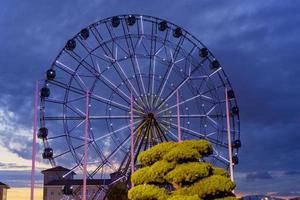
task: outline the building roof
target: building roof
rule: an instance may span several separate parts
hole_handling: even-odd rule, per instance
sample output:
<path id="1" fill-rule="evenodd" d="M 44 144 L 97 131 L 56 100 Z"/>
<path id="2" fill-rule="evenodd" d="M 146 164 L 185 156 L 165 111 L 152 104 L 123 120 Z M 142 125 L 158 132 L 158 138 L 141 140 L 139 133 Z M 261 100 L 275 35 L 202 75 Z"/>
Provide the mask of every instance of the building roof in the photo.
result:
<path id="1" fill-rule="evenodd" d="M 8 185 L 1 182 L 0 183 L 0 188 L 4 188 L 9 189 L 10 187 Z"/>
<path id="2" fill-rule="evenodd" d="M 60 171 L 65 172 L 69 172 L 72 170 L 63 167 L 61 166 L 58 166 L 51 168 L 41 171 L 41 173 L 50 172 L 56 172 Z M 76 173 L 72 171 L 73 174 L 77 174 Z"/>
<path id="3" fill-rule="evenodd" d="M 72 179 L 66 180 L 68 179 L 65 179 L 61 180 L 54 180 L 49 182 L 43 185 L 48 186 L 55 186 L 72 185 L 83 185 L 83 180 L 81 179 Z M 87 185 L 106 185 L 110 184 L 111 180 L 112 179 L 87 179 Z"/>

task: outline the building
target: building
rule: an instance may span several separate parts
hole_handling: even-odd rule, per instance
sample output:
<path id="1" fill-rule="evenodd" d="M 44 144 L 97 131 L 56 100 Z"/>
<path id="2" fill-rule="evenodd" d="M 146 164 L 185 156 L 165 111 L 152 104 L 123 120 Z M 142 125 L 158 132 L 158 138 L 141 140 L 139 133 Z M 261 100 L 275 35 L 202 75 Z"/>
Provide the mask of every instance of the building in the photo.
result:
<path id="1" fill-rule="evenodd" d="M 7 189 L 11 188 L 7 185 L 1 182 L 0 183 L 0 200 L 7 200 Z"/>
<path id="2" fill-rule="evenodd" d="M 44 200 L 58 200 L 62 199 L 66 195 L 71 195 L 72 193 L 76 193 L 76 196 L 80 198 L 82 194 L 82 190 L 83 180 L 79 179 L 74 179 L 75 173 L 66 168 L 59 166 L 41 171 L 44 176 L 43 199 Z M 93 199 L 96 194 L 98 197 L 97 199 L 104 199 L 105 192 L 100 192 L 99 188 L 103 188 L 107 189 L 108 185 L 111 181 L 111 179 L 95 179 L 89 180 L 88 178 L 87 183 L 87 200 Z"/>

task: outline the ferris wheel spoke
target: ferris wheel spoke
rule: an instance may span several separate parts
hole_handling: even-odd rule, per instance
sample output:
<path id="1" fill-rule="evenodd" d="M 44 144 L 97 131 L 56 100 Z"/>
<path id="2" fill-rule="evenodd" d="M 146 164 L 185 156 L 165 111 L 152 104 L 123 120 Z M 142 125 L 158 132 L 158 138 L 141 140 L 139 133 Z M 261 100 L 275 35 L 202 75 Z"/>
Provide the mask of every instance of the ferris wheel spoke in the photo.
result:
<path id="1" fill-rule="evenodd" d="M 136 72 L 135 65 L 133 58 L 133 55 L 135 55 L 135 50 L 133 44 L 131 36 L 130 38 L 130 33 L 128 33 L 129 28 L 126 22 L 125 25 L 126 23 L 126 27 L 124 26 L 124 22 L 122 20 L 122 27 L 124 35 L 125 35 L 125 39 L 128 51 L 130 56 L 129 55 L 130 59 L 130 60 L 132 64 L 132 67 L 135 75 L 134 79 L 135 78 L 137 83 L 139 82 L 137 77 L 138 77 Z M 139 91 L 139 95 L 140 94 L 142 93 L 140 87 L 138 83 L 137 86 L 137 87 Z M 136 94 L 138 96 L 139 96 L 137 92 Z M 127 39 L 129 38 L 130 40 Z"/>
<path id="2" fill-rule="evenodd" d="M 146 123 L 143 127 L 142 125 L 141 131 L 140 129 L 139 134 L 135 141 L 138 147 L 134 149 L 137 149 L 135 155 L 135 162 L 137 159 L 137 157 L 142 148 L 143 145 L 145 140 L 146 136 L 145 132 L 143 131 L 146 127 L 147 125 Z M 139 138 L 141 138 L 140 142 L 139 143 L 138 145 L 138 139 Z"/>
<path id="3" fill-rule="evenodd" d="M 178 105 L 180 105 L 187 103 L 195 99 L 200 98 L 202 99 L 200 100 L 205 100 L 205 99 L 209 100 L 213 100 L 212 98 L 207 96 L 203 94 L 199 94 L 183 101 L 179 102 Z M 169 110 L 176 107 L 177 105 L 178 104 L 175 104 L 171 106 L 166 108 L 167 109 L 164 109 L 158 112 L 157 114 L 160 114 Z"/>
<path id="4" fill-rule="evenodd" d="M 222 67 L 219 67 L 218 69 L 208 75 L 208 78 L 210 78 L 214 75 L 218 73 L 218 72 L 222 70 Z"/>
<path id="5" fill-rule="evenodd" d="M 57 67 L 58 67 L 63 70 L 71 74 L 72 75 L 74 75 L 72 74 L 76 72 L 75 71 L 63 63 L 58 60 L 55 61 Z M 70 71 L 73 73 L 68 72 Z"/>
<path id="6" fill-rule="evenodd" d="M 135 62 L 135 66 L 137 67 L 140 79 L 140 83 L 141 82 L 144 94 L 147 95 L 147 94 L 144 83 L 141 73 L 140 67 L 136 54 L 135 56 L 135 60 L 134 58 Z M 146 96 L 145 100 L 146 98 L 146 105 L 147 103 L 149 108 L 150 107 L 147 96 Z M 137 74 L 134 75 L 137 76 Z"/>
<path id="7" fill-rule="evenodd" d="M 214 119 L 213 119 L 209 116 L 206 117 L 208 118 L 211 123 L 212 121 L 212 125 L 215 126 L 213 127 L 217 129 L 218 127 L 217 128 L 218 124 Z"/>
<path id="8" fill-rule="evenodd" d="M 68 104 L 64 104 L 64 106 L 68 108 L 78 115 L 79 117 L 83 117 L 85 114 L 85 112 L 84 112 L 80 109 L 77 107 L 72 106 L 74 105 Z"/>
<path id="9" fill-rule="evenodd" d="M 152 68 L 154 57 L 154 53 L 156 50 L 156 39 L 157 38 L 153 37 L 154 33 L 154 24 L 152 21 L 151 28 L 151 34 L 150 47 L 150 51 L 149 53 L 150 57 L 149 61 L 149 65 L 148 76 L 149 74 L 148 81 L 148 86 L 147 90 L 149 94 L 150 93 L 150 89 L 153 89 L 149 87 L 151 87 L 151 75 Z M 151 90 L 152 91 L 151 94 L 153 94 L 153 91 Z M 154 74 L 152 75 L 153 77 L 154 75 Z"/>
<path id="10" fill-rule="evenodd" d="M 212 156 L 223 163 L 223 164 L 228 165 L 229 164 L 229 160 L 222 156 L 218 154 L 217 155 L 216 154 L 212 155 Z"/>
<path id="11" fill-rule="evenodd" d="M 190 72 L 190 73 L 185 79 L 181 81 L 179 85 L 174 88 L 174 90 L 169 94 L 168 94 L 166 98 L 161 102 L 160 103 L 157 107 L 157 109 L 158 109 L 166 103 L 176 92 L 178 90 L 188 81 L 189 81 L 191 76 L 195 71 L 196 73 L 197 68 L 196 68 L 194 69 Z M 203 65 L 201 64 L 205 61 L 203 60 L 199 65 Z"/>
<path id="12" fill-rule="evenodd" d="M 128 33 L 129 28 L 126 22 L 126 29 L 123 22 L 122 21 L 122 25 L 123 31 L 125 35 L 125 39 L 128 51 L 129 51 L 129 55 L 134 73 L 134 78 L 136 79 L 137 87 L 139 91 L 139 94 L 136 91 L 136 90 L 131 83 L 129 79 L 128 80 L 137 97 L 138 98 L 139 98 L 144 107 L 147 107 L 144 103 L 140 96 L 141 92 L 142 94 L 138 79 L 139 76 L 142 86 L 144 94 L 146 94 L 146 92 L 143 79 L 142 79 L 140 67 L 136 56 L 135 53 L 135 48 L 133 44 L 132 37 L 130 37 L 130 33 Z M 138 72 L 137 74 L 136 69 L 137 67 Z M 146 100 L 147 102 L 147 98 L 146 96 Z M 129 37 L 129 41 L 128 39 Z M 133 58 L 134 57 L 136 58 Z"/>
<path id="13" fill-rule="evenodd" d="M 95 100 L 97 100 L 106 104 L 111 105 L 122 110 L 129 111 L 130 111 L 130 110 L 129 106 L 124 105 L 120 103 L 113 101 L 101 96 L 93 94 L 92 93 L 90 97 Z M 143 115 L 145 114 L 141 111 L 134 108 L 133 111 L 142 115 Z"/>
<path id="14" fill-rule="evenodd" d="M 158 109 L 166 103 L 176 92 L 178 90 L 189 80 L 189 76 L 185 78 L 180 84 L 180 85 L 177 86 L 165 99 L 161 102 L 160 103 L 160 104 L 156 106 L 157 108 Z"/>
<path id="15" fill-rule="evenodd" d="M 136 129 L 136 134 L 134 135 L 137 135 L 135 139 L 134 144 L 135 148 L 134 149 L 136 150 L 134 155 L 135 155 L 134 159 L 136 163 L 138 152 L 140 152 L 143 142 L 144 144 L 145 135 L 147 134 L 142 134 L 144 129 L 146 125 L 144 122 L 143 125 L 140 126 L 140 129 Z M 128 150 L 126 154 L 124 156 L 123 160 L 120 165 L 118 171 L 123 171 L 123 173 L 127 171 L 131 162 L 131 152 Z M 141 139 L 141 140 L 138 139 L 142 138 Z"/>
<path id="16" fill-rule="evenodd" d="M 100 74 L 100 70 L 98 65 L 97 64 L 97 68 L 99 72 L 98 75 L 101 79 L 101 76 L 104 80 L 114 88 L 117 90 L 114 90 L 118 95 L 119 96 L 121 97 L 120 93 L 121 94 L 127 98 L 128 99 L 130 99 L 130 97 L 122 90 L 116 85 L 111 81 L 110 80 L 110 79 L 103 75 L 105 74 L 101 73 Z M 121 77 L 120 77 L 123 82 L 127 81 L 125 80 Z M 92 58 L 91 57 L 93 64 L 94 68 L 95 66 L 95 65 Z M 113 62 L 111 62 L 111 65 L 113 65 Z M 128 102 L 126 99 L 125 101 L 128 103 Z"/>
<path id="17" fill-rule="evenodd" d="M 99 59 L 102 61 L 106 62 L 106 63 L 110 65 L 108 66 L 112 66 L 112 64 L 110 59 L 107 58 L 109 57 L 104 56 L 104 58 L 99 56 L 100 55 L 95 54 L 92 52 L 91 51 L 91 56 L 94 57 L 95 57 L 94 60 L 95 58 Z M 102 73 L 104 70 L 101 72 L 98 68 L 97 66 L 97 71 L 100 73 Z"/>
<path id="18" fill-rule="evenodd" d="M 158 93 L 160 97 L 162 93 L 166 83 L 169 78 L 169 76 L 175 64 L 176 63 L 174 63 L 178 55 L 180 49 L 180 45 L 183 43 L 184 39 L 183 38 L 185 37 L 181 37 L 177 44 L 177 45 L 174 51 L 174 53 L 173 55 L 171 49 L 170 51 L 171 59 L 170 64 L 168 64 L 166 73 L 163 76 L 163 80 L 158 89 Z M 158 98 L 155 103 L 155 107 L 156 106 L 158 102 Z"/>
<path id="19" fill-rule="evenodd" d="M 63 152 L 57 155 L 55 155 L 54 154 L 53 159 L 55 159 L 59 157 L 63 156 L 69 153 L 71 153 L 71 152 L 70 148 L 69 150 Z M 75 150 L 76 150 L 81 148 L 85 145 L 83 144 L 78 146 L 74 148 L 72 149 Z"/>
<path id="20" fill-rule="evenodd" d="M 147 144 L 148 142 L 148 146 L 145 146 L 145 148 L 150 148 L 156 144 L 155 139 L 154 141 L 155 137 L 154 133 L 153 133 L 151 128 L 152 126 L 151 127 L 151 122 L 150 122 L 147 127 L 145 132 L 147 133 L 147 137 L 148 141 Z"/>
<path id="21" fill-rule="evenodd" d="M 44 99 L 45 102 L 47 102 L 59 104 L 63 104 L 66 103 L 62 100 L 55 99 L 51 98 Z"/>
<path id="22" fill-rule="evenodd" d="M 187 131 L 195 134 L 201 137 L 205 138 L 205 134 L 200 133 L 185 127 L 181 126 L 180 128 L 185 131 Z M 171 122 L 169 122 L 170 125 L 176 128 L 178 128 L 178 125 Z M 168 123 L 167 121 L 163 120 L 162 119 L 163 122 Z"/>
<path id="23" fill-rule="evenodd" d="M 192 136 L 197 137 L 200 139 L 204 139 L 210 141 L 212 144 L 225 148 L 229 147 L 227 145 L 219 141 L 217 141 L 219 140 L 211 137 L 210 136 L 214 134 L 210 134 L 212 133 L 206 135 L 204 138 L 202 136 L 198 137 L 200 136 L 192 132 L 188 131 L 184 129 L 183 128 L 183 132 L 187 134 Z"/>
<path id="24" fill-rule="evenodd" d="M 216 103 L 215 106 L 214 104 L 206 114 L 209 115 L 214 109 L 215 111 L 215 109 L 217 105 Z"/>
<path id="25" fill-rule="evenodd" d="M 44 116 L 44 119 L 49 121 L 52 120 L 83 120 L 84 118 L 85 117 L 80 118 L 82 117 L 74 116 L 60 116 L 62 117 L 56 116 Z"/>
<path id="26" fill-rule="evenodd" d="M 115 91 L 117 90 L 119 93 L 117 94 L 120 94 L 121 92 L 121 94 L 127 98 L 128 99 L 130 99 L 130 97 L 116 85 L 110 81 L 107 77 L 102 74 L 98 75 L 101 77 L 114 88 L 117 89 L 113 91 L 117 92 Z M 118 95 L 120 96 L 122 95 L 120 95 Z M 123 81 L 124 83 L 124 80 Z"/>
<path id="27" fill-rule="evenodd" d="M 74 136 L 69 134 L 67 137 L 69 137 L 69 138 L 81 141 L 85 142 L 84 141 L 84 137 L 80 137 Z"/>
<path id="28" fill-rule="evenodd" d="M 121 131 L 125 129 L 130 127 L 130 124 L 127 125 L 122 127 L 114 131 L 112 131 L 106 134 L 95 139 L 94 140 L 95 142 L 100 140 L 106 137 L 113 135 L 113 134 Z M 143 120 L 139 120 L 135 122 L 132 124 L 134 125 L 139 123 Z"/>
<path id="29" fill-rule="evenodd" d="M 83 124 L 84 124 L 85 120 L 85 119 L 81 121 L 77 124 L 77 125 L 73 127 L 69 130 L 67 131 L 69 132 L 67 132 L 70 137 L 70 133 L 72 133 L 72 132 Z"/>
<path id="30" fill-rule="evenodd" d="M 123 81 L 125 84 L 129 92 L 132 90 L 133 90 L 137 97 L 138 96 L 139 96 L 135 88 L 126 74 L 122 68 L 122 67 L 118 61 L 118 60 L 113 54 L 113 53 L 107 45 L 105 42 L 104 45 L 109 52 L 109 56 L 102 45 L 100 44 L 101 47 L 105 53 L 104 56 L 108 58 L 111 62 L 119 76 Z M 129 87 L 123 79 L 121 74 L 120 72 L 120 70 L 127 81 L 128 81 L 131 87 Z M 108 28 L 107 29 L 111 35 L 111 38 L 113 33 L 109 28 Z M 131 55 L 129 51 L 128 57 L 129 56 L 131 60 L 132 61 Z M 98 34 L 100 35 L 99 31 Z M 113 42 L 115 43 L 114 39 Z M 116 63 L 117 67 L 115 65 Z M 118 70 L 117 68 L 118 66 Z M 126 37 L 125 38 L 126 40 Z"/>
<path id="31" fill-rule="evenodd" d="M 164 90 L 166 84 L 169 79 L 169 77 L 174 66 L 174 62 L 172 61 L 171 60 L 172 63 L 170 67 L 169 66 L 170 69 L 168 71 L 166 76 L 164 77 L 162 85 L 162 89 L 160 89 L 159 95 L 158 95 L 160 98 Z M 155 104 L 156 107 L 158 101 L 158 99 Z"/>
<path id="32" fill-rule="evenodd" d="M 115 155 L 129 140 L 130 138 L 130 136 L 127 136 L 120 144 L 117 148 L 113 150 L 113 152 L 106 157 L 104 161 L 105 162 L 103 162 L 90 174 L 93 176 L 105 165 L 106 165 L 107 162 L 108 164 L 109 159 Z"/>
<path id="33" fill-rule="evenodd" d="M 215 115 L 199 114 L 180 114 L 179 117 L 182 118 L 210 118 L 210 120 L 215 121 L 213 122 L 217 124 L 218 123 L 211 118 L 218 118 L 223 116 L 221 115 Z M 162 115 L 157 117 L 158 119 L 165 118 L 177 118 L 178 115 Z"/>
<path id="34" fill-rule="evenodd" d="M 164 124 L 168 125 L 168 123 L 163 122 L 162 121 L 159 125 L 165 129 L 165 132 L 167 132 L 172 136 L 174 137 L 172 139 L 170 136 L 166 135 L 171 138 L 169 139 L 173 141 L 178 141 L 178 136 L 173 133 L 170 129 L 171 128 L 166 127 Z"/>
<path id="35" fill-rule="evenodd" d="M 142 134 L 144 129 L 147 124 L 144 123 L 138 127 L 141 127 L 135 131 L 137 136 L 135 139 L 134 144 L 135 150 L 134 157 L 135 163 L 137 159 L 137 155 L 138 155 L 144 142 L 144 141 L 146 134 Z M 126 154 L 125 154 L 123 159 L 120 165 L 118 170 L 119 172 L 122 171 L 123 173 L 127 171 L 129 168 L 131 161 L 131 152 L 128 150 Z"/>
<path id="36" fill-rule="evenodd" d="M 116 58 L 107 57 L 110 58 L 113 65 L 115 69 L 118 73 L 119 77 L 123 80 L 123 82 L 126 86 L 128 90 L 128 91 L 132 91 L 136 94 L 137 98 L 139 98 L 140 99 L 142 104 L 145 106 L 145 105 L 141 99 L 139 95 L 139 94 L 136 89 L 131 82 L 129 78 L 126 74 L 122 68 L 121 64 L 120 64 Z M 137 106 L 143 109 L 142 107 L 135 102 L 134 102 L 136 106 Z M 120 70 L 125 78 L 125 81 L 119 71 Z M 128 82 L 130 86 L 127 85 L 127 81 Z M 137 79 L 136 77 L 138 76 L 135 76 L 136 80 Z M 138 87 L 139 89 L 139 84 Z M 128 98 L 130 99 L 129 96 Z M 116 63 L 116 67 L 115 65 Z M 118 70 L 117 68 L 118 66 Z"/>
<path id="37" fill-rule="evenodd" d="M 161 96 L 163 92 L 167 82 L 168 82 L 170 74 L 171 74 L 172 70 L 177 62 L 179 62 L 183 60 L 184 59 L 181 59 L 177 61 L 173 60 L 174 59 L 172 56 L 172 64 L 169 71 L 168 72 L 167 76 L 163 81 L 162 89 L 160 91 L 159 96 Z M 190 79 L 188 78 L 185 80 L 187 81 Z M 186 82 L 184 81 L 182 84 L 183 84 Z M 172 54 L 171 51 L 170 54 Z"/>
<path id="38" fill-rule="evenodd" d="M 99 145 L 95 142 L 95 141 L 91 143 L 92 146 L 96 153 L 98 153 L 99 156 L 102 161 L 105 159 L 105 155 L 104 154 L 100 149 Z M 92 137 L 94 140 L 94 134 L 93 132 Z"/>
<path id="39" fill-rule="evenodd" d="M 187 128 L 183 127 L 181 127 L 182 131 L 183 132 L 189 135 L 200 138 L 200 139 L 204 139 L 208 140 L 214 144 L 222 147 L 227 148 L 226 144 L 219 142 L 218 140 L 211 137 L 209 137 L 215 134 L 215 132 L 210 133 L 203 136 L 201 135 L 204 135 L 197 132 Z M 172 124 L 171 126 L 175 129 L 173 130 L 177 130 L 178 127 L 176 125 Z"/>
<path id="40" fill-rule="evenodd" d="M 115 115 L 101 116 L 97 115 L 99 116 L 89 116 L 89 119 L 93 120 L 102 119 L 130 119 L 130 115 Z M 140 116 L 135 116 L 133 117 L 139 119 L 144 118 Z"/>
<path id="41" fill-rule="evenodd" d="M 110 81 L 106 81 L 102 79 L 103 75 L 99 74 L 98 74 L 97 70 L 78 55 L 74 52 L 73 53 L 74 55 L 70 54 L 72 53 L 67 52 L 78 64 L 82 66 L 88 71 L 92 74 L 105 85 L 113 91 L 114 91 L 116 86 Z M 131 99 L 127 96 L 129 95 L 125 95 L 126 98 L 118 93 L 115 94 L 117 94 L 126 102 L 129 104 L 128 98 L 129 99 Z M 74 56 L 75 54 L 77 57 L 77 58 Z M 121 94 L 125 94 L 124 92 Z"/>
<path id="42" fill-rule="evenodd" d="M 168 140 L 163 131 L 158 122 L 155 120 L 154 122 L 155 126 L 155 130 L 156 129 L 158 134 L 162 136 L 165 140 L 165 141 L 169 141 Z"/>
<path id="43" fill-rule="evenodd" d="M 89 56 L 90 54 L 91 56 L 91 53 L 93 49 L 90 47 L 89 46 L 86 40 L 81 40 L 83 39 L 76 38 L 76 41 L 79 42 L 80 45 L 85 49 Z"/>
<path id="44" fill-rule="evenodd" d="M 97 120 L 114 119 L 130 119 L 130 115 L 106 115 L 102 116 L 98 115 L 94 115 L 87 118 L 90 120 Z M 87 117 L 83 116 L 44 116 L 44 119 L 47 120 L 83 120 Z M 135 119 L 141 119 L 144 117 L 140 116 L 134 116 Z"/>
<path id="45" fill-rule="evenodd" d="M 118 37 L 114 34 L 114 33 L 110 26 L 107 25 L 107 23 L 106 23 L 106 27 L 109 33 L 111 38 L 112 38 L 113 44 L 114 44 L 116 49 L 115 49 L 117 52 L 117 47 L 119 47 L 123 53 L 125 53 L 128 58 L 130 55 L 118 42 L 116 38 Z M 116 51 L 114 56 L 112 52 L 110 55 L 112 55 L 113 58 L 118 58 L 117 55 Z M 106 47 L 108 48 L 107 45 Z"/>
<path id="46" fill-rule="evenodd" d="M 152 92 L 152 95 L 154 95 L 155 91 L 154 93 L 155 88 L 154 90 L 155 86 L 155 81 L 156 65 L 156 60 L 158 53 L 164 48 L 162 47 L 157 50 L 159 51 L 154 50 L 156 51 L 154 55 L 153 56 L 153 61 L 152 76 L 152 90 L 151 88 Z M 155 42 L 155 49 L 156 47 L 156 40 Z M 153 101 L 152 104 L 154 103 Z"/>
<path id="47" fill-rule="evenodd" d="M 53 136 L 51 137 L 47 137 L 47 140 L 51 140 L 63 137 L 66 137 L 66 134 L 62 134 L 60 135 Z"/>
<path id="48" fill-rule="evenodd" d="M 216 139 L 215 139 L 209 136 L 214 135 L 210 133 L 211 134 L 202 134 L 198 132 L 185 127 L 181 127 L 183 126 L 180 127 L 183 132 L 189 135 L 200 138 L 201 139 L 206 139 L 213 143 L 214 144 L 227 148 L 226 144 L 222 143 Z M 161 123 L 161 125 L 165 124 L 168 125 L 172 125 L 170 126 L 174 128 L 174 130 L 177 130 L 178 126 L 175 124 L 168 122 L 164 120 Z M 177 138 L 178 137 L 173 134 L 172 135 Z"/>
<path id="49" fill-rule="evenodd" d="M 52 82 L 48 82 L 54 85 L 69 91 L 73 92 L 75 94 L 80 95 L 84 95 L 85 93 L 86 92 L 82 90 L 82 89 L 74 87 L 75 86 L 66 85 L 65 83 L 55 80 L 50 81 Z"/>
<path id="50" fill-rule="evenodd" d="M 62 156 L 71 152 L 71 150 L 66 150 L 68 151 L 65 151 L 57 155 L 55 155 L 54 154 L 53 159 L 55 159 Z"/>
<path id="51" fill-rule="evenodd" d="M 160 135 L 158 130 L 157 129 L 156 125 L 154 126 L 150 126 L 150 130 L 152 134 L 151 134 L 153 137 L 154 143 L 157 144 L 160 142 L 164 142 L 162 135 Z"/>
<path id="52" fill-rule="evenodd" d="M 158 138 L 159 136 L 160 141 L 163 142 L 167 142 L 168 140 L 165 135 L 162 131 L 160 126 L 159 125 L 155 119 L 154 122 L 154 126 L 152 126 L 153 132 L 155 131 L 157 136 Z"/>

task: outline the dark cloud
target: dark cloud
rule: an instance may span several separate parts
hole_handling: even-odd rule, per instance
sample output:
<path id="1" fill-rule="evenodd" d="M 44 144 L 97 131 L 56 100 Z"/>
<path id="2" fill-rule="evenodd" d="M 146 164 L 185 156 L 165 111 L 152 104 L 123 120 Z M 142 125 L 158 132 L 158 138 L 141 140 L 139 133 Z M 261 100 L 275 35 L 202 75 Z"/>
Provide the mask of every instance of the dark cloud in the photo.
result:
<path id="1" fill-rule="evenodd" d="M 273 178 L 270 173 L 266 171 L 267 172 L 252 172 L 247 174 L 246 176 L 246 180 L 251 181 L 253 181 L 263 179 L 271 179 Z"/>
<path id="2" fill-rule="evenodd" d="M 292 170 L 290 171 L 286 171 L 284 174 L 289 176 L 300 175 L 300 171 Z"/>

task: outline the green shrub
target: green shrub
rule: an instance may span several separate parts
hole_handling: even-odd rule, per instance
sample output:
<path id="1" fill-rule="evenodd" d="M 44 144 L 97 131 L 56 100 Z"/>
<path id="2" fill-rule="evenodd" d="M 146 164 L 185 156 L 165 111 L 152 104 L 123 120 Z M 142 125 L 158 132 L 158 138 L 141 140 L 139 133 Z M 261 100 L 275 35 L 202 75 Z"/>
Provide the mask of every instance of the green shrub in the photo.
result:
<path id="1" fill-rule="evenodd" d="M 128 198 L 131 200 L 165 200 L 168 198 L 168 194 L 166 190 L 157 186 L 145 184 L 146 185 L 139 185 L 134 187 L 129 190 L 128 194 Z"/>
<path id="2" fill-rule="evenodd" d="M 141 185 L 139 184 L 149 183 L 153 181 L 152 177 L 149 176 L 149 173 L 150 167 L 145 167 L 140 169 L 139 169 L 132 174 L 131 178 L 131 182 L 135 184 L 133 185 Z"/>
<path id="3" fill-rule="evenodd" d="M 151 182 L 156 183 L 162 183 L 166 182 L 165 177 L 165 176 L 167 173 L 175 168 L 175 163 L 173 162 L 168 162 L 164 160 L 160 160 L 162 161 L 158 161 L 151 166 L 149 171 L 149 175 L 153 181 Z"/>
<path id="4" fill-rule="evenodd" d="M 138 160 L 144 167 L 138 170 L 132 175 L 131 180 L 135 186 L 130 189 L 128 194 L 129 200 L 194 200 L 207 199 L 230 200 L 236 200 L 236 197 L 232 194 L 232 190 L 235 188 L 235 184 L 229 179 L 227 172 L 223 168 L 214 167 L 209 163 L 201 161 L 199 159 L 212 153 L 212 146 L 208 141 L 202 140 L 190 140 L 178 143 L 176 142 L 168 142 L 159 144 L 143 152 L 138 156 Z"/>
<path id="5" fill-rule="evenodd" d="M 148 166 L 151 165 L 161 159 L 162 159 L 162 157 L 172 149 L 177 146 L 178 143 L 172 142 L 166 142 L 159 144 L 145 151 L 140 153 L 138 157 L 138 161 L 144 166 Z"/>
<path id="6" fill-rule="evenodd" d="M 179 195 L 174 195 L 167 199 L 168 200 L 200 200 L 200 198 L 196 195 L 191 196 Z"/>
<path id="7" fill-rule="evenodd" d="M 227 194 L 231 194 L 232 190 L 235 188 L 235 184 L 228 178 L 223 176 L 217 175 L 213 175 L 208 177 L 207 177 L 200 180 L 189 187 L 184 188 L 177 191 L 177 195 L 178 194 L 198 195 L 200 198 L 217 197 L 224 197 L 229 195 Z"/>
<path id="8" fill-rule="evenodd" d="M 201 157 L 200 153 L 195 149 L 192 149 L 194 148 L 187 146 L 179 145 L 175 148 L 174 148 L 167 153 L 163 156 L 163 159 L 168 161 L 171 162 L 178 162 L 176 163 L 191 161 L 196 161 L 200 159 Z"/>
<path id="9" fill-rule="evenodd" d="M 166 175 L 166 179 L 171 183 L 175 183 L 178 185 L 182 186 L 183 183 L 192 183 L 201 178 L 202 178 L 206 177 L 210 175 L 211 168 L 212 168 L 211 164 L 207 163 L 199 162 L 189 162 L 191 163 L 186 163 L 175 166 L 177 167 L 171 171 Z"/>
<path id="10" fill-rule="evenodd" d="M 206 140 L 187 140 L 182 142 L 178 145 L 181 146 L 187 146 L 197 150 L 199 152 L 202 157 L 207 156 L 211 154 L 212 154 L 213 150 L 212 145 Z"/>
<path id="11" fill-rule="evenodd" d="M 228 175 L 227 171 L 221 168 L 217 167 L 213 167 L 212 170 L 212 174 L 214 175 L 218 175 L 228 177 Z"/>

